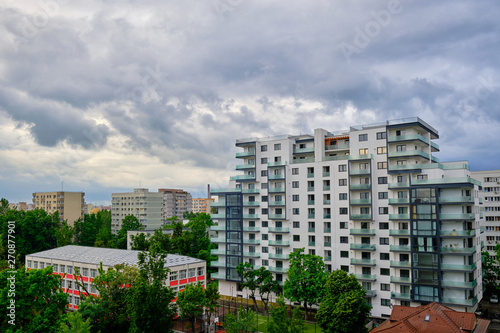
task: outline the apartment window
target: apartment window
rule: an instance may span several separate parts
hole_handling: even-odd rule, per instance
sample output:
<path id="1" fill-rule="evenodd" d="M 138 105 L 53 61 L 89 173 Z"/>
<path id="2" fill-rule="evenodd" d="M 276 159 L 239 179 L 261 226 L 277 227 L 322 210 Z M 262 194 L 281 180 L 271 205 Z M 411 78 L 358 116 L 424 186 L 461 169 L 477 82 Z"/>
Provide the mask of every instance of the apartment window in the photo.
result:
<path id="1" fill-rule="evenodd" d="M 338 167 L 338 171 L 341 172 L 346 172 L 347 170 L 347 165 L 345 164 L 340 165 Z"/>
<path id="2" fill-rule="evenodd" d="M 45 263 L 44 262 L 40 262 L 40 269 L 44 269 L 45 267 Z"/>
<path id="3" fill-rule="evenodd" d="M 262 153 L 263 152 L 267 151 L 267 145 L 262 145 L 261 148 Z"/>
<path id="4" fill-rule="evenodd" d="M 196 268 L 190 268 L 189 271 L 189 277 L 191 278 L 196 276 Z"/>
<path id="5" fill-rule="evenodd" d="M 396 151 L 406 151 L 406 145 L 397 145 L 396 147 Z"/>
<path id="6" fill-rule="evenodd" d="M 268 208 L 262 208 L 261 210 L 261 214 L 266 215 L 268 214 Z M 255 213 L 251 213 L 249 214 L 253 214 Z"/>
<path id="7" fill-rule="evenodd" d="M 386 139 L 386 132 L 377 132 L 376 134 L 377 140 Z"/>
<path id="8" fill-rule="evenodd" d="M 387 237 L 380 237 L 380 245 L 389 245 L 389 238 Z"/>
<path id="9" fill-rule="evenodd" d="M 293 208 L 292 212 L 294 216 L 295 215 L 299 215 L 300 213 L 300 209 L 298 208 Z"/>
<path id="10" fill-rule="evenodd" d="M 28 268 L 32 268 L 32 261 L 30 260 L 27 261 L 27 266 Z"/>
<path id="11" fill-rule="evenodd" d="M 381 268 L 380 270 L 380 274 L 383 275 L 389 276 L 390 274 L 390 269 L 388 268 Z"/>
<path id="12" fill-rule="evenodd" d="M 71 274 L 69 275 L 73 274 L 73 267 L 71 266 L 67 266 L 67 274 Z"/>
<path id="13" fill-rule="evenodd" d="M 262 234 L 262 240 L 268 240 L 268 234 Z"/>
<path id="14" fill-rule="evenodd" d="M 380 169 L 387 169 L 387 162 L 378 162 L 377 164 L 377 168 Z"/>
<path id="15" fill-rule="evenodd" d="M 95 269 L 90 269 L 90 276 L 91 278 L 95 278 L 97 275 L 97 270 Z"/>
<path id="16" fill-rule="evenodd" d="M 261 183 L 261 189 L 267 189 L 268 187 L 268 183 Z"/>
<path id="17" fill-rule="evenodd" d="M 261 158 L 261 164 L 267 164 L 268 163 L 268 159 L 266 156 L 265 158 Z"/>
<path id="18" fill-rule="evenodd" d="M 379 225 L 379 229 L 382 230 L 388 230 L 389 228 L 389 223 L 387 222 L 380 222 Z"/>
<path id="19" fill-rule="evenodd" d="M 60 273 L 65 273 L 65 265 L 60 265 Z"/>
<path id="20" fill-rule="evenodd" d="M 279 142 L 278 144 L 274 144 L 274 149 L 275 151 L 280 150 L 281 150 L 281 145 Z"/>
<path id="21" fill-rule="evenodd" d="M 408 177 L 406 176 L 398 176 L 397 178 L 397 182 L 400 183 L 408 182 Z"/>
<path id="22" fill-rule="evenodd" d="M 178 273 L 177 271 L 173 271 L 169 273 L 171 274 L 170 275 L 169 280 L 172 281 L 177 281 L 178 279 Z"/>
<path id="23" fill-rule="evenodd" d="M 381 299 L 381 306 L 385 306 L 390 307 L 391 305 L 390 299 Z"/>
<path id="24" fill-rule="evenodd" d="M 360 210 L 360 214 L 361 214 L 365 215 L 370 214 L 370 207 L 361 207 Z"/>
<path id="25" fill-rule="evenodd" d="M 360 195 L 360 199 L 370 199 L 370 192 L 361 192 Z"/>
<path id="26" fill-rule="evenodd" d="M 262 177 L 266 177 L 268 174 L 267 170 L 261 170 L 261 175 Z"/>
<path id="27" fill-rule="evenodd" d="M 347 179 L 339 179 L 339 186 L 347 186 Z"/>
<path id="28" fill-rule="evenodd" d="M 347 215 L 348 213 L 348 208 L 342 207 L 340 208 L 339 209 L 339 214 L 342 215 Z"/>
<path id="29" fill-rule="evenodd" d="M 281 162 L 281 156 L 275 156 L 274 158 L 274 162 Z"/>
<path id="30" fill-rule="evenodd" d="M 204 267 L 198 267 L 197 272 L 198 276 L 200 276 L 204 275 Z"/>
<path id="31" fill-rule="evenodd" d="M 299 181 L 292 181 L 292 188 L 299 188 Z"/>
<path id="32" fill-rule="evenodd" d="M 261 248 L 262 252 L 263 253 L 268 253 L 268 247 L 263 247 Z"/>
<path id="33" fill-rule="evenodd" d="M 299 195 L 292 195 L 292 201 L 299 201 Z"/>
<path id="34" fill-rule="evenodd" d="M 388 207 L 379 207 L 379 214 L 383 215 L 387 215 L 388 213 Z"/>
<path id="35" fill-rule="evenodd" d="M 299 168 L 292 168 L 292 175 L 299 175 Z"/>
<path id="36" fill-rule="evenodd" d="M 341 264 L 340 269 L 348 273 L 349 271 L 349 266 L 342 265 Z"/>
<path id="37" fill-rule="evenodd" d="M 407 161 L 405 160 L 397 160 L 397 165 L 406 165 L 407 163 Z"/>
<path id="38" fill-rule="evenodd" d="M 348 243 L 348 237 L 344 236 L 340 236 L 340 243 Z"/>
<path id="39" fill-rule="evenodd" d="M 404 191 L 398 191 L 398 198 L 408 198 L 408 192 Z"/>
<path id="40" fill-rule="evenodd" d="M 340 251 L 340 257 L 343 258 L 349 258 L 349 252 L 347 251 Z"/>
<path id="41" fill-rule="evenodd" d="M 383 291 L 390 291 L 390 284 L 386 284 L 382 283 L 380 285 L 380 289 Z"/>
<path id="42" fill-rule="evenodd" d="M 340 222 L 340 224 L 339 228 L 342 229 L 347 229 L 347 222 Z"/>
<path id="43" fill-rule="evenodd" d="M 389 253 L 380 253 L 380 260 L 389 260 Z"/>
<path id="44" fill-rule="evenodd" d="M 417 179 L 420 180 L 428 179 L 428 175 L 424 174 L 422 175 L 417 175 Z"/>
<path id="45" fill-rule="evenodd" d="M 293 235 L 293 241 L 297 241 L 296 242 L 300 241 L 300 235 Z"/>
<path id="46" fill-rule="evenodd" d="M 385 154 L 387 153 L 387 149 L 384 145 L 384 147 L 378 147 L 377 150 L 377 154 Z"/>
<path id="47" fill-rule="evenodd" d="M 262 266 L 268 266 L 269 265 L 269 261 L 266 259 L 262 259 Z"/>
<path id="48" fill-rule="evenodd" d="M 186 275 L 187 271 L 185 270 L 181 270 L 179 273 L 179 279 L 186 279 Z"/>
<path id="49" fill-rule="evenodd" d="M 293 221 L 293 228 L 300 228 L 300 222 L 298 221 Z"/>
<path id="50" fill-rule="evenodd" d="M 347 200 L 348 196 L 347 197 L 347 193 L 339 193 L 339 200 Z"/>
<path id="51" fill-rule="evenodd" d="M 359 136 L 359 140 L 360 142 L 364 141 L 368 141 L 368 135 L 366 134 L 360 134 Z"/>
<path id="52" fill-rule="evenodd" d="M 58 264 L 53 264 L 53 272 L 57 273 L 58 271 Z"/>
<path id="53" fill-rule="evenodd" d="M 263 227 L 268 227 L 268 221 L 263 221 L 261 222 L 262 226 Z"/>
<path id="54" fill-rule="evenodd" d="M 262 196 L 261 198 L 262 202 L 268 202 L 268 196 Z"/>
<path id="55" fill-rule="evenodd" d="M 359 154 L 362 155 L 367 155 L 368 153 L 368 148 L 362 148 L 360 149 L 359 150 Z"/>
<path id="56" fill-rule="evenodd" d="M 82 275 L 83 277 L 87 277 L 89 276 L 88 272 L 89 274 L 88 268 L 82 268 L 82 273 L 83 271 Z"/>
<path id="57" fill-rule="evenodd" d="M 378 177 L 378 184 L 387 184 L 388 180 L 387 177 Z"/>
<path id="58" fill-rule="evenodd" d="M 381 199 L 388 199 L 388 192 L 378 192 L 378 198 Z"/>

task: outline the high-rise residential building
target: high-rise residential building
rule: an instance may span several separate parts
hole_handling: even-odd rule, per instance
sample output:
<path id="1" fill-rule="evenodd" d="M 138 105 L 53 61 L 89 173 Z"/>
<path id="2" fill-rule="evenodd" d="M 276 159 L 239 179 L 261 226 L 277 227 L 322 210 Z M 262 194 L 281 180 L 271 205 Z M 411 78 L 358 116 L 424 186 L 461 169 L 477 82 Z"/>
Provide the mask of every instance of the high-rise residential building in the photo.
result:
<path id="1" fill-rule="evenodd" d="M 33 208 L 37 208 L 44 209 L 47 213 L 51 214 L 58 210 L 59 213 L 60 221 L 67 220 L 69 225 L 73 225 L 76 220 L 83 217 L 83 213 L 85 202 L 84 198 L 85 192 L 71 192 L 57 191 L 55 192 L 35 192 L 32 196 Z"/>
<path id="2" fill-rule="evenodd" d="M 476 171 L 472 172 L 472 177 L 483 184 L 482 192 L 480 190 L 479 199 L 481 204 L 481 214 L 484 215 L 483 220 L 483 229 L 484 231 L 482 239 L 484 243 L 484 249 L 490 253 L 490 256 L 496 257 L 496 253 L 493 248 L 498 244 L 500 244 L 500 170 L 488 170 L 486 171 Z"/>
<path id="3" fill-rule="evenodd" d="M 211 203 L 215 200 L 212 198 L 193 198 L 192 201 L 192 209 L 193 213 L 203 213 L 210 214 Z"/>
<path id="4" fill-rule="evenodd" d="M 157 191 L 163 194 L 163 219 L 166 220 L 175 216 L 182 220 L 183 213 L 192 211 L 192 198 L 191 194 L 181 189 L 160 189 Z"/>
<path id="5" fill-rule="evenodd" d="M 112 193 L 112 232 L 117 233 L 121 227 L 123 218 L 129 215 L 134 215 L 146 229 L 157 229 L 163 226 L 162 208 L 163 204 L 163 194 L 158 192 L 151 192 L 147 189 L 139 188 L 134 190 L 134 192 Z"/>
<path id="6" fill-rule="evenodd" d="M 243 162 L 235 167 L 244 174 L 231 177 L 229 189 L 211 189 L 211 195 L 218 197 L 211 207 L 217 207 L 219 213 L 211 215 L 219 224 L 211 228 L 220 234 L 211 240 L 219 246 L 211 252 L 219 258 L 211 265 L 220 271 L 211 277 L 219 280 L 219 288 L 222 295 L 247 297 L 246 291 L 238 287 L 241 278 L 234 269 L 241 261 L 268 268 L 282 285 L 286 278 L 290 252 L 305 247 L 305 252 L 323 257 L 328 270 L 342 269 L 354 274 L 367 292 L 367 301 L 373 306 L 372 316 L 389 317 L 393 305 L 417 306 L 431 302 L 438 302 L 458 311 L 473 311 L 482 297 L 482 283 L 479 200 L 480 182 L 473 179 L 467 162 L 440 162 L 436 156 L 440 147 L 433 141 L 439 138 L 438 131 L 417 117 L 369 125 L 351 127 L 345 131 L 333 132 L 317 128 L 312 135 L 285 136 L 236 140 L 236 146 L 241 149 L 235 156 Z"/>

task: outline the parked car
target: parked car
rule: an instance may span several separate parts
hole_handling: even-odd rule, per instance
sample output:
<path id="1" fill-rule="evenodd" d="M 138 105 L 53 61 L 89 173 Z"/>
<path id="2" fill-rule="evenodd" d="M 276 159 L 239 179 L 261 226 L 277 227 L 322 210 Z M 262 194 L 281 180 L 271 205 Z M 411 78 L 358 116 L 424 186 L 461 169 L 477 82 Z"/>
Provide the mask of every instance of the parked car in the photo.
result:
<path id="1" fill-rule="evenodd" d="M 490 299 L 490 303 L 497 304 L 499 303 L 499 300 L 498 295 L 491 295 Z"/>

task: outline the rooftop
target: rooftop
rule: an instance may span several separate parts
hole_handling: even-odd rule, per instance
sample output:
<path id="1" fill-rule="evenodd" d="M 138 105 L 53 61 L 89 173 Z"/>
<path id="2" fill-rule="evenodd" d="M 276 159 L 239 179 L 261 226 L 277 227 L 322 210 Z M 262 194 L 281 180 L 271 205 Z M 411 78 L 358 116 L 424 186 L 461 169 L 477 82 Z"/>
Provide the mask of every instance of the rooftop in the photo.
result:
<path id="1" fill-rule="evenodd" d="M 130 265 L 137 265 L 138 261 L 138 254 L 142 251 L 117 249 L 88 247 L 71 245 L 61 247 L 27 255 L 29 256 L 48 259 L 71 261 L 78 263 L 97 264 L 102 262 L 103 266 L 113 266 L 124 263 Z M 171 267 L 188 264 L 199 263 L 203 262 L 203 260 L 175 254 L 168 254 L 165 260 L 165 267 Z"/>

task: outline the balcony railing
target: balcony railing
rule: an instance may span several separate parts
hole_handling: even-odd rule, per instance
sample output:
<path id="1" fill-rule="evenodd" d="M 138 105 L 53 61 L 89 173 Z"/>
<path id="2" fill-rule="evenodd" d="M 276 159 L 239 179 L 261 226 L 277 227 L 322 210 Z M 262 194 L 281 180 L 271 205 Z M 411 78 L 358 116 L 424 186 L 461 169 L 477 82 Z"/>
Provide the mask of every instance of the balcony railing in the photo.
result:
<path id="1" fill-rule="evenodd" d="M 271 246 L 290 246 L 290 241 L 285 241 L 273 240 L 269 240 L 268 243 Z"/>
<path id="2" fill-rule="evenodd" d="M 410 234 L 410 230 L 408 229 L 394 230 L 396 229 L 390 229 L 389 231 L 389 235 L 392 236 L 409 236 Z"/>
<path id="3" fill-rule="evenodd" d="M 446 304 L 462 306 L 469 307 L 473 307 L 477 302 L 477 296 L 472 298 L 467 299 L 453 298 L 442 298 L 442 299 L 441 303 Z"/>
<path id="4" fill-rule="evenodd" d="M 283 174 L 269 174 L 268 177 L 269 180 L 280 180 L 285 179 L 285 175 Z"/>
<path id="5" fill-rule="evenodd" d="M 390 158 L 394 157 L 409 156 L 418 156 L 423 157 L 427 159 L 429 159 L 429 154 L 426 153 L 421 150 L 408 150 L 404 151 L 397 151 L 389 152 L 388 157 Z"/>
<path id="6" fill-rule="evenodd" d="M 287 260 L 289 259 L 289 255 L 287 254 L 277 254 L 269 253 L 269 257 L 270 259 Z"/>
<path id="7" fill-rule="evenodd" d="M 217 249 L 211 249 L 210 252 L 210 254 L 215 255 L 225 255 L 226 253 L 226 251 L 225 250 Z"/>
<path id="8" fill-rule="evenodd" d="M 243 244 L 258 245 L 260 244 L 260 239 L 243 239 Z"/>
<path id="9" fill-rule="evenodd" d="M 311 163 L 315 161 L 315 158 L 313 157 L 311 158 L 298 159 L 294 159 L 290 162 L 293 164 L 302 163 Z"/>
<path id="10" fill-rule="evenodd" d="M 410 219 L 410 215 L 408 214 L 389 214 L 389 220 L 406 220 Z"/>
<path id="11" fill-rule="evenodd" d="M 442 280 L 441 282 L 441 286 L 443 287 L 450 288 L 472 289 L 473 288 L 477 285 L 477 280 L 475 280 L 471 282 L 463 282 L 446 280 Z"/>
<path id="12" fill-rule="evenodd" d="M 354 274 L 357 279 L 363 281 L 376 281 L 376 275 L 360 274 Z"/>
<path id="13" fill-rule="evenodd" d="M 375 235 L 376 231 L 375 229 L 350 229 L 350 235 Z"/>
<path id="14" fill-rule="evenodd" d="M 252 252 L 243 252 L 243 256 L 245 257 L 256 258 L 260 258 L 261 254 L 262 253 Z"/>
<path id="15" fill-rule="evenodd" d="M 409 204 L 409 198 L 393 198 L 388 200 L 389 204 Z"/>
<path id="16" fill-rule="evenodd" d="M 459 197 L 439 197 L 439 203 L 472 203 L 474 202 L 474 198 L 470 196 L 461 196 Z"/>
<path id="17" fill-rule="evenodd" d="M 246 157 L 253 156 L 255 155 L 255 151 L 246 151 L 242 152 L 237 152 L 236 154 L 236 158 Z"/>
<path id="18" fill-rule="evenodd" d="M 441 253 L 450 254 L 471 254 L 475 252 L 476 250 L 476 248 L 474 247 L 470 248 L 456 247 L 440 247 Z"/>
<path id="19" fill-rule="evenodd" d="M 230 180 L 234 181 L 245 180 L 256 180 L 255 175 L 239 175 L 235 176 L 231 176 L 230 179 Z"/>
<path id="20" fill-rule="evenodd" d="M 255 168 L 255 165 L 253 164 L 243 164 L 241 165 L 236 165 L 236 170 L 242 170 Z"/>
<path id="21" fill-rule="evenodd" d="M 351 205 L 371 205 L 371 199 L 351 199 L 350 202 Z"/>
<path id="22" fill-rule="evenodd" d="M 282 188 L 268 188 L 268 192 L 271 193 L 282 193 L 286 192 L 285 187 L 280 187 Z"/>
<path id="23" fill-rule="evenodd" d="M 350 184 L 350 190 L 367 190 L 371 189 L 371 184 Z"/>
<path id="24" fill-rule="evenodd" d="M 361 250 L 370 251 L 374 251 L 376 247 L 375 244 L 352 244 L 351 242 L 350 247 L 350 249 L 353 250 Z"/>
<path id="25" fill-rule="evenodd" d="M 399 268 L 407 268 L 411 267 L 411 263 L 408 261 L 390 261 L 390 267 Z"/>
<path id="26" fill-rule="evenodd" d="M 269 204 L 269 206 L 285 206 L 285 201 L 270 201 Z"/>
<path id="27" fill-rule="evenodd" d="M 372 219 L 372 215 L 370 214 L 351 214 L 351 220 L 370 220 Z"/>
<path id="28" fill-rule="evenodd" d="M 269 219 L 285 219 L 285 214 L 269 214 L 268 217 L 269 215 Z"/>
<path id="29" fill-rule="evenodd" d="M 355 176 L 358 175 L 368 175 L 372 172 L 371 171 L 370 169 L 352 169 L 350 170 L 349 171 L 349 175 Z"/>
<path id="30" fill-rule="evenodd" d="M 397 252 L 411 252 L 411 247 L 408 245 L 390 245 L 390 251 Z"/>
<path id="31" fill-rule="evenodd" d="M 446 271 L 467 271 L 465 272 L 474 271 L 472 270 L 476 269 L 476 263 L 471 264 L 473 265 L 469 265 L 451 264 L 441 264 L 441 270 Z"/>
<path id="32" fill-rule="evenodd" d="M 475 214 L 469 213 L 471 214 L 439 214 L 439 218 L 442 220 L 471 220 L 475 218 Z"/>
<path id="33" fill-rule="evenodd" d="M 409 277 L 399 277 L 391 276 L 390 278 L 390 282 L 392 283 L 407 284 L 411 284 L 411 278 Z"/>
<path id="34" fill-rule="evenodd" d="M 314 153 L 314 147 L 306 147 L 304 148 L 294 148 L 293 151 L 294 154 L 305 153 Z"/>
<path id="35" fill-rule="evenodd" d="M 475 230 L 441 230 L 439 234 L 443 237 L 464 237 L 475 236 Z"/>
<path id="36" fill-rule="evenodd" d="M 288 270 L 288 268 L 281 267 L 277 267 L 269 266 L 269 271 L 276 273 L 286 273 Z"/>
<path id="37" fill-rule="evenodd" d="M 245 201 L 244 203 L 243 201 L 243 206 L 251 206 L 253 207 L 260 206 L 260 202 L 258 201 Z"/>
<path id="38" fill-rule="evenodd" d="M 350 261 L 352 265 L 360 265 L 371 266 L 375 266 L 376 264 L 376 260 L 364 259 L 359 259 L 351 258 Z"/>
<path id="39" fill-rule="evenodd" d="M 268 230 L 271 233 L 289 233 L 289 227 L 269 227 Z"/>
<path id="40" fill-rule="evenodd" d="M 411 295 L 409 294 L 401 293 L 391 292 L 391 299 L 407 300 L 411 300 Z"/>

